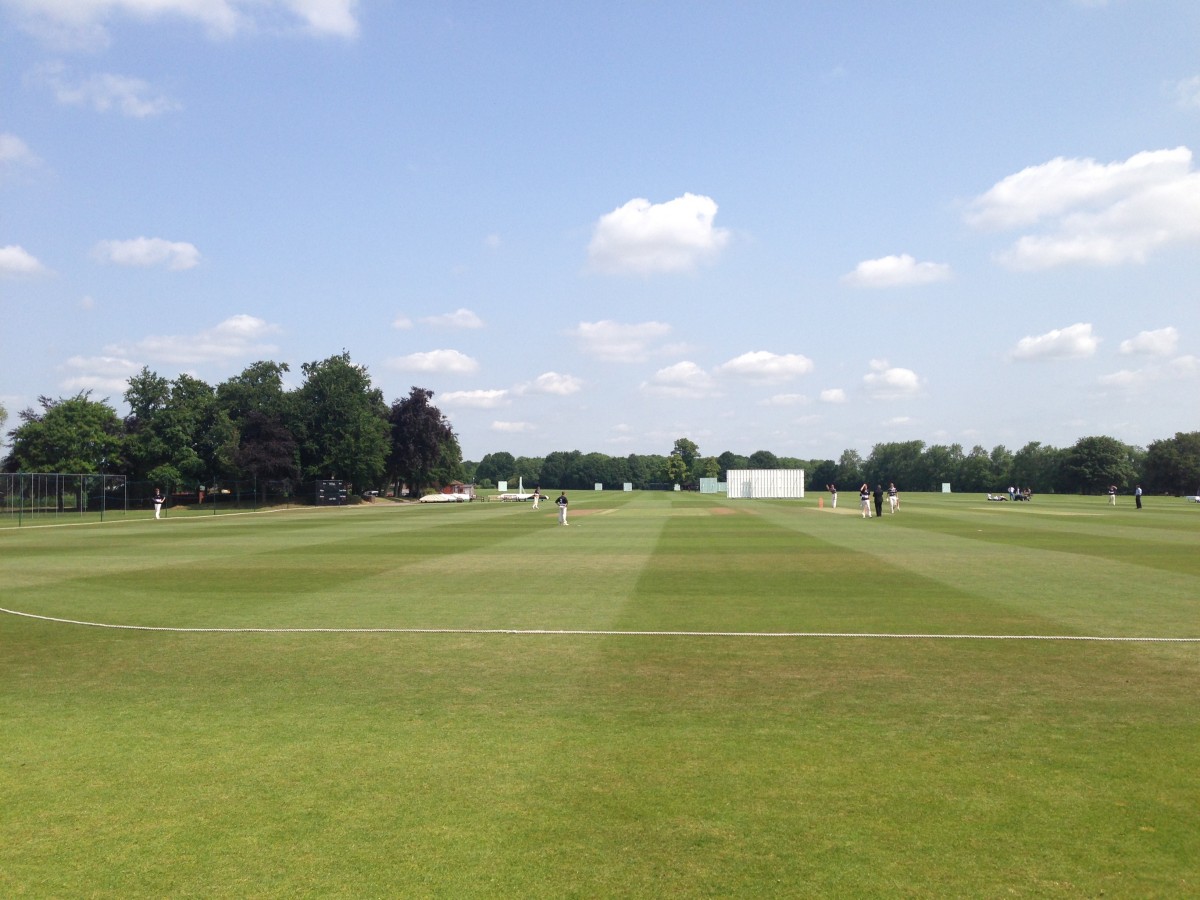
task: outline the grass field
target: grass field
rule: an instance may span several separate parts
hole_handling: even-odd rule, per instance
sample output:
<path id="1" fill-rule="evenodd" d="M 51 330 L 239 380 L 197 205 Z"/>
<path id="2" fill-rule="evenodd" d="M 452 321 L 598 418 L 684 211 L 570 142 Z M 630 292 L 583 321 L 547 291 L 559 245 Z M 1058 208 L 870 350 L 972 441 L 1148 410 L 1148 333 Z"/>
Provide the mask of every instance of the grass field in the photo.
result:
<path id="1" fill-rule="evenodd" d="M 1200 642 L 964 638 L 960 636 L 1200 638 L 1200 506 L 1151 497 L 1142 512 L 1102 499 L 1041 496 L 1024 505 L 951 495 L 905 495 L 900 514 L 863 522 L 856 508 L 818 509 L 815 501 L 739 501 L 698 495 L 574 493 L 569 528 L 525 504 L 395 505 L 214 516 L 129 517 L 102 524 L 0 530 L 0 607 L 46 619 L 0 613 L 0 897 L 733 897 L 1176 897 L 1200 895 Z"/>

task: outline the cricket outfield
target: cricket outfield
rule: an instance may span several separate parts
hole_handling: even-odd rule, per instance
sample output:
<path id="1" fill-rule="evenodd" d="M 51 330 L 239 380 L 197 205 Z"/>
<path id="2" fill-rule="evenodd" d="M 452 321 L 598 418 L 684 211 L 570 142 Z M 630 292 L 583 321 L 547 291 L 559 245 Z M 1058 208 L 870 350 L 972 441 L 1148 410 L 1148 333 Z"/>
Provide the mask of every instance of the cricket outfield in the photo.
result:
<path id="1" fill-rule="evenodd" d="M 1200 892 L 1200 507 L 1151 497 L 1143 510 L 1107 506 L 1104 498 L 1040 496 L 1025 505 L 954 495 L 903 495 L 900 514 L 870 520 L 805 501 L 753 501 L 689 494 L 572 492 L 569 528 L 524 504 L 374 505 L 0 530 L 0 713 L 4 754 L 0 780 L 0 895 L 21 897 L 248 896 L 1180 896 Z"/>

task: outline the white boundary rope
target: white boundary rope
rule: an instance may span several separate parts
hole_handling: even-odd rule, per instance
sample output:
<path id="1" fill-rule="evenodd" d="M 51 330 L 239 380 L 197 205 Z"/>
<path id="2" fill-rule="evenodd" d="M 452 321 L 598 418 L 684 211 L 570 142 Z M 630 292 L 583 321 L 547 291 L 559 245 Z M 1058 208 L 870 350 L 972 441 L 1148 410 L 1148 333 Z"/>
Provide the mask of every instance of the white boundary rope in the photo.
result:
<path id="1" fill-rule="evenodd" d="M 266 627 L 196 627 L 154 626 L 100 623 L 54 617 L 0 608 L 0 613 L 54 623 L 105 629 L 177 633 L 262 634 L 405 634 L 571 636 L 680 637 L 822 638 L 979 640 L 1112 642 L 1119 643 L 1200 643 L 1200 637 L 1151 637 L 1056 635 L 994 635 L 978 634 L 811 632 L 735 632 L 707 631 L 551 629 L 427 628 L 411 627 L 323 627 L 270 628 Z"/>

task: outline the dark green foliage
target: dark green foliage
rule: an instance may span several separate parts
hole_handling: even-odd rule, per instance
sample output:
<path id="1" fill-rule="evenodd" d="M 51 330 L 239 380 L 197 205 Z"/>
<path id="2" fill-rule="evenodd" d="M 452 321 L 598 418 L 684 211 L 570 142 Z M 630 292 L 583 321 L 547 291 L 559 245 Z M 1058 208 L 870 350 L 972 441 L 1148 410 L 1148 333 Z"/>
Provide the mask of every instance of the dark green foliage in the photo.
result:
<path id="1" fill-rule="evenodd" d="M 52 399 L 47 397 L 38 398 L 43 411 L 24 410 L 19 414 L 23 423 L 10 433 L 11 450 L 4 463 L 5 471 L 53 471 L 83 474 L 119 472 L 123 464 L 122 454 L 124 443 L 120 419 L 106 401 L 92 401 L 88 390 L 69 398 Z"/>
<path id="2" fill-rule="evenodd" d="M 1147 448 L 1144 469 L 1145 488 L 1151 492 L 1194 495 L 1200 493 L 1200 432 L 1183 433 L 1179 432 L 1172 438 L 1152 442 Z"/>
<path id="3" fill-rule="evenodd" d="M 1137 450 L 1109 436 L 1083 437 L 1067 451 L 1063 461 L 1059 483 L 1064 492 L 1081 493 L 1104 493 L 1111 484 L 1123 489 L 1131 487 L 1137 479 L 1135 461 Z"/>
<path id="4" fill-rule="evenodd" d="M 390 446 L 387 410 L 381 391 L 372 387 L 367 370 L 351 361 L 347 352 L 323 360 L 303 364 L 304 383 L 297 393 L 296 402 L 295 429 L 300 447 L 302 476 L 306 478 L 331 478 L 350 482 L 357 492 L 379 486 L 386 470 Z"/>
<path id="5" fill-rule="evenodd" d="M 388 414 L 391 446 L 386 462 L 389 480 L 398 480 L 407 484 L 414 493 L 431 484 L 458 480 L 461 476 L 461 452 L 450 424 L 438 409 L 430 403 L 434 392 L 413 386 L 408 397 L 394 402 Z"/>

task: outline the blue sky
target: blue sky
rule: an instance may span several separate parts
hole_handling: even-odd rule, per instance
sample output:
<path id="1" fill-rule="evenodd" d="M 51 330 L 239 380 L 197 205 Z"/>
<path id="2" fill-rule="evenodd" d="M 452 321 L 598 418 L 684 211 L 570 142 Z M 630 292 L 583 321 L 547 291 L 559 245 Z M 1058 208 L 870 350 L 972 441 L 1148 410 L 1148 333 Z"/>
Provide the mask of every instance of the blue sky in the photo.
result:
<path id="1" fill-rule="evenodd" d="M 453 424 L 468 460 L 499 450 L 538 457 L 554 450 L 665 454 L 684 435 L 712 456 L 726 450 L 824 458 L 887 441 L 1068 446 L 1083 435 L 1107 434 L 1138 445 L 1200 427 L 1200 12 L 1194 0 L 1052 0 L 1008 3 L 356 2 L 352 0 L 0 0 L 0 401 L 14 414 L 37 399 L 89 390 L 122 410 L 123 380 L 145 365 L 168 378 L 185 371 L 216 385 L 259 358 L 289 363 L 294 386 L 302 364 L 347 350 L 391 401 L 424 386 Z"/>

